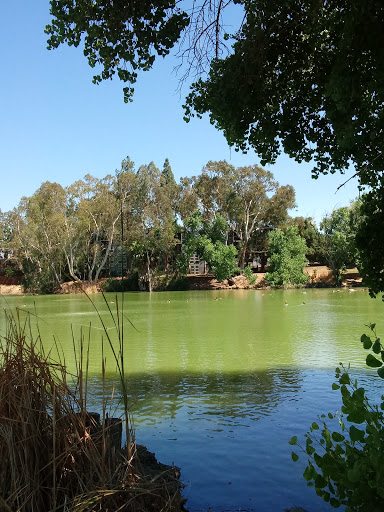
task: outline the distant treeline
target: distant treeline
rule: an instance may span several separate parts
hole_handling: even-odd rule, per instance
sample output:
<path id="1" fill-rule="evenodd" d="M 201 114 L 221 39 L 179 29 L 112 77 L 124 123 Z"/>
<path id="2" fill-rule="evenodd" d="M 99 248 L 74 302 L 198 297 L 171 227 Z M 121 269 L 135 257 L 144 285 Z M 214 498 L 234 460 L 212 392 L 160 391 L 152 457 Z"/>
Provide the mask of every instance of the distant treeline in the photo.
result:
<path id="1" fill-rule="evenodd" d="M 22 272 L 25 288 L 46 293 L 52 292 L 68 280 L 86 281 L 95 285 L 100 277 L 130 276 L 134 274 L 151 285 L 151 278 L 154 273 L 178 274 L 187 272 L 190 258 L 195 254 L 205 260 L 209 269 L 220 279 L 224 279 L 247 266 L 248 262 L 265 263 L 268 249 L 268 233 L 297 224 L 299 234 L 306 240 L 308 261 L 331 262 L 335 258 L 331 248 L 330 240 L 338 226 L 331 225 L 331 217 L 324 219 L 321 234 L 311 219 L 290 218 L 287 211 L 295 206 L 295 192 L 291 185 L 280 186 L 275 180 L 272 173 L 256 165 L 236 168 L 225 161 L 207 163 L 199 175 L 176 182 L 167 158 L 161 170 L 152 162 L 137 169 L 128 157 L 115 174 L 99 179 L 89 175 L 67 187 L 63 187 L 57 183 L 46 182 L 30 197 L 23 197 L 19 205 L 10 212 L 0 213 L 0 246 L 13 252 L 13 264 Z M 344 227 L 353 225 L 349 217 L 356 208 L 343 208 Z M 351 264 L 355 259 L 352 249 L 344 247 L 343 252 Z"/>

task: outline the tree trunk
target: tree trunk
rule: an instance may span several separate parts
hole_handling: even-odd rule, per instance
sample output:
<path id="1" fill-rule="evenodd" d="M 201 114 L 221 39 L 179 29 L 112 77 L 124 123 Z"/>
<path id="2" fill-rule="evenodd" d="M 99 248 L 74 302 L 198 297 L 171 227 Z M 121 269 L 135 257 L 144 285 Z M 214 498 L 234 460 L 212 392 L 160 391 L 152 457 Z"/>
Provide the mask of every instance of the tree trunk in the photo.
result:
<path id="1" fill-rule="evenodd" d="M 151 276 L 150 261 L 148 252 L 146 253 L 147 257 L 147 268 L 148 282 L 149 292 L 152 292 L 152 283 Z"/>

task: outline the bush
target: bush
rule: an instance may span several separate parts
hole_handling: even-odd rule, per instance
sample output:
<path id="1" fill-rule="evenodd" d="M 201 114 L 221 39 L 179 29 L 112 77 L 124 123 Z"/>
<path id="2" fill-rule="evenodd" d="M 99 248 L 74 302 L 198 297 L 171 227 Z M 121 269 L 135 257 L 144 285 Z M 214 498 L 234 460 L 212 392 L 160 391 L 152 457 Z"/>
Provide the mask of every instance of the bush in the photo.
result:
<path id="1" fill-rule="evenodd" d="M 384 510 L 384 468 L 382 461 L 384 446 L 384 401 L 379 407 L 371 404 L 367 399 L 365 389 L 358 386 L 357 380 L 353 381 L 348 371 L 342 365 L 336 369 L 337 382 L 332 385 L 334 390 L 340 390 L 343 404 L 340 414 L 334 415 L 329 413 L 327 417 L 323 414 L 320 419 L 319 423 L 313 422 L 309 433 L 307 433 L 305 447 L 300 447 L 310 459 L 303 475 L 309 486 L 314 486 L 317 494 L 334 507 L 346 506 L 346 512 L 379 512 Z M 373 352 L 368 354 L 366 361 L 369 367 L 378 368 L 378 375 L 384 379 L 383 365 L 384 357 L 383 347 L 376 335 L 374 323 L 370 327 L 372 336 L 363 334 L 361 338 L 364 348 Z M 297 445 L 297 438 L 295 435 L 290 441 L 291 445 Z M 292 457 L 294 461 L 298 460 L 298 455 L 292 451 Z M 335 427 L 330 427 L 328 420 L 334 423 Z"/>
<path id="2" fill-rule="evenodd" d="M 7 266 L 4 272 L 5 277 L 14 277 L 16 273 L 15 274 L 15 270 L 12 267 L 8 266 Z"/>
<path id="3" fill-rule="evenodd" d="M 252 268 L 248 265 L 249 266 L 245 267 L 244 272 L 243 272 L 249 284 L 249 285 L 254 286 L 257 280 L 257 276 L 253 273 Z"/>
<path id="4" fill-rule="evenodd" d="M 138 278 L 139 278 L 138 273 L 132 273 L 128 278 L 118 279 L 110 278 L 103 282 L 102 287 L 103 292 L 116 292 L 135 291 L 139 291 Z"/>
<path id="5" fill-rule="evenodd" d="M 172 277 L 168 284 L 166 289 L 170 291 L 182 291 L 189 290 L 189 282 L 187 278 L 185 277 Z"/>
<path id="6" fill-rule="evenodd" d="M 268 260 L 269 270 L 264 276 L 269 285 L 275 287 L 298 286 L 306 284 L 308 280 L 308 276 L 303 270 L 307 263 L 306 256 L 306 252 L 307 248 L 304 239 L 298 234 L 298 230 L 296 226 L 291 226 L 284 232 L 278 229 L 269 233 L 269 256 Z"/>

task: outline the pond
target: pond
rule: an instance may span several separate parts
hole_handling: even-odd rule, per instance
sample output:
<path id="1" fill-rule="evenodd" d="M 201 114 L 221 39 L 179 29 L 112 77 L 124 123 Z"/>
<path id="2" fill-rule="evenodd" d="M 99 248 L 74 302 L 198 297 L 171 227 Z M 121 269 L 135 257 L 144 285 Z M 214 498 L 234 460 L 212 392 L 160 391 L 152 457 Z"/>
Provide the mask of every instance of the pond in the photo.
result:
<path id="1" fill-rule="evenodd" d="M 124 360 L 138 443 L 146 445 L 162 462 L 180 467 L 188 509 L 193 512 L 212 510 L 219 511 L 253 510 L 259 512 L 277 512 L 296 504 L 313 512 L 331 510 L 306 484 L 302 476 L 305 460 L 304 454 L 298 463 L 292 463 L 289 440 L 294 434 L 302 439 L 312 422 L 322 413 L 335 412 L 341 405 L 339 392 L 331 389 L 335 367 L 339 362 L 350 363 L 361 384 L 379 392 L 381 383 L 363 364 L 366 355 L 359 340 L 368 323 L 375 322 L 380 331 L 384 308 L 380 299 L 370 300 L 367 290 L 278 290 L 257 290 L 132 293 L 117 298 L 112 294 L 90 296 L 94 304 L 85 295 L 22 297 L 4 298 L 0 322 L 2 334 L 5 327 L 4 310 L 19 307 L 22 318 L 30 311 L 33 324 L 37 320 L 44 344 L 51 348 L 54 339 L 62 351 L 70 370 L 76 368 L 73 348 L 83 336 L 85 344 L 90 340 L 88 368 L 90 384 L 89 405 L 99 411 L 102 394 L 101 369 L 103 328 L 99 316 L 103 319 L 111 338 L 116 338 L 116 332 L 108 308 L 115 314 L 114 319 L 124 326 Z M 105 345 L 107 386 L 116 381 L 113 356 Z"/>

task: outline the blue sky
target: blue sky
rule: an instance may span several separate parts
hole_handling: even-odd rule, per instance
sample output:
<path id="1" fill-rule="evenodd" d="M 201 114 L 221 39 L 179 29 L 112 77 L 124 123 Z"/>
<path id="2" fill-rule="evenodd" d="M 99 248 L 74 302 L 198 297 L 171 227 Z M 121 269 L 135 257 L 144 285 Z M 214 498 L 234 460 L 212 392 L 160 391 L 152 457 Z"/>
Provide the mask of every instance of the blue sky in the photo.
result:
<path id="1" fill-rule="evenodd" d="M 208 118 L 184 123 L 182 104 L 188 90 L 187 86 L 177 93 L 178 78 L 172 71 L 178 60 L 172 56 L 158 61 L 153 70 L 139 75 L 133 103 L 123 104 L 122 83 L 118 79 L 96 86 L 92 84 L 92 71 L 79 48 L 62 47 L 53 51 L 47 51 L 44 27 L 50 20 L 48 0 L 14 0 L 0 3 L 1 92 L 0 99 L 0 176 L 1 180 L 0 209 L 5 212 L 17 205 L 22 196 L 30 196 L 45 181 L 54 181 L 66 186 L 88 173 L 100 178 L 118 169 L 123 158 L 129 156 L 137 166 L 153 161 L 160 169 L 167 156 L 177 180 L 182 176 L 197 175 L 209 160 L 226 160 L 235 166 L 259 164 L 259 158 L 252 152 L 242 155 L 229 148 L 222 134 L 210 124 Z M 317 222 L 335 208 L 347 205 L 358 193 L 355 178 L 336 193 L 337 187 L 348 179 L 349 175 L 322 176 L 316 181 L 311 179 L 310 165 L 299 164 L 283 155 L 274 166 L 268 166 L 281 185 L 290 184 L 295 188 L 297 207 L 290 215 L 313 216 Z"/>

